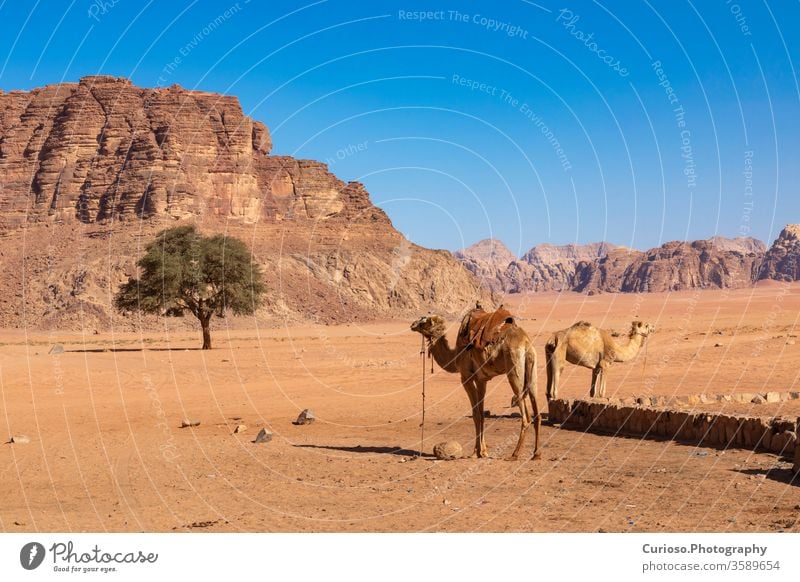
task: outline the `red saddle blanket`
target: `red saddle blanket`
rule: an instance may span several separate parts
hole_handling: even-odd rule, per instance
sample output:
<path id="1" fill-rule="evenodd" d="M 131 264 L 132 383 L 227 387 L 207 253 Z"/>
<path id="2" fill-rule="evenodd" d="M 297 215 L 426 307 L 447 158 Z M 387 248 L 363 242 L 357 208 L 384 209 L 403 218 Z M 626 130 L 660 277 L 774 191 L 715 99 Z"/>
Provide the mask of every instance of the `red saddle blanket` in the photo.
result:
<path id="1" fill-rule="evenodd" d="M 508 326 L 514 324 L 513 314 L 501 307 L 494 312 L 487 312 L 480 308 L 473 309 L 463 318 L 459 333 L 459 339 L 463 344 L 480 349 L 497 341 Z"/>

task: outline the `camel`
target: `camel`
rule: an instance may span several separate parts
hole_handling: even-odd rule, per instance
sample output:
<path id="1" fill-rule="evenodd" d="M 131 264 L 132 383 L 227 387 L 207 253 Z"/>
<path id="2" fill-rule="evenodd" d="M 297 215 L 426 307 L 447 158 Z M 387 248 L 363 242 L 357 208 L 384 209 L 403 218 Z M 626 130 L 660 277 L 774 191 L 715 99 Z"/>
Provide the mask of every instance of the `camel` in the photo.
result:
<path id="1" fill-rule="evenodd" d="M 497 376 L 506 374 L 521 412 L 521 422 L 518 440 L 511 459 L 516 460 L 523 446 L 528 428 L 533 422 L 535 435 L 533 459 L 539 459 L 539 432 L 541 420 L 536 400 L 536 356 L 532 343 L 524 330 L 515 324 L 510 316 L 501 321 L 492 334 L 482 328 L 472 339 L 466 332 L 475 314 L 485 314 L 479 306 L 464 317 L 456 343 L 452 349 L 446 337 L 446 325 L 444 319 L 438 316 L 423 317 L 412 323 L 411 330 L 420 333 L 427 341 L 429 354 L 441 368 L 448 372 L 460 374 L 461 382 L 470 400 L 472 417 L 475 428 L 475 447 L 473 457 L 484 458 L 489 456 L 484 439 L 484 400 L 488 381 Z M 478 343 L 478 336 L 491 335 L 491 339 L 484 344 Z M 525 400 L 526 393 L 529 397 L 532 411 L 532 417 Z"/>
<path id="2" fill-rule="evenodd" d="M 547 377 L 546 397 L 548 401 L 557 398 L 559 378 L 565 362 L 593 369 L 590 397 L 605 396 L 607 370 L 612 363 L 629 361 L 635 358 L 649 335 L 655 331 L 655 325 L 638 321 L 632 322 L 628 343 L 623 345 L 617 342 L 607 330 L 599 329 L 584 321 L 580 321 L 568 328 L 554 333 L 545 346 Z"/>

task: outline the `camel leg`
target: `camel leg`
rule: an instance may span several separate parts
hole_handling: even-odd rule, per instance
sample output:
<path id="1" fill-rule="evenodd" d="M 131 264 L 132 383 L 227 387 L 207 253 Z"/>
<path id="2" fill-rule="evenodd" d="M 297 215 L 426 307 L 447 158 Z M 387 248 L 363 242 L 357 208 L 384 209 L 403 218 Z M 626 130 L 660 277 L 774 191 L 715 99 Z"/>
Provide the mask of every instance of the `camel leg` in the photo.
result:
<path id="1" fill-rule="evenodd" d="M 535 382 L 534 387 L 529 393 L 533 418 L 534 434 L 534 450 L 532 459 L 536 460 L 541 458 L 541 454 L 539 451 L 539 436 L 541 421 L 541 417 L 535 395 Z"/>
<path id="2" fill-rule="evenodd" d="M 478 442 L 480 451 L 478 455 L 479 458 L 484 458 L 488 457 L 488 450 L 485 443 L 484 436 L 484 405 L 487 383 L 485 380 L 475 380 L 476 390 L 476 405 L 479 431 Z"/>
<path id="3" fill-rule="evenodd" d="M 482 410 L 478 413 L 477 396 L 477 389 L 475 381 L 472 379 L 462 379 L 462 384 L 469 398 L 472 417 L 475 429 L 475 447 L 472 457 L 480 457 L 481 449 L 482 416 L 483 416 Z"/>
<path id="4" fill-rule="evenodd" d="M 606 386 L 607 366 L 602 365 L 600 366 L 599 389 L 599 397 L 605 397 L 606 393 Z"/>
<path id="5" fill-rule="evenodd" d="M 590 397 L 595 398 L 598 394 L 598 380 L 601 376 L 601 368 L 599 364 L 594 368 L 592 370 L 592 380 L 590 390 Z"/>
<path id="6" fill-rule="evenodd" d="M 510 458 L 512 460 L 516 460 L 521 449 L 523 447 L 528 428 L 531 422 L 526 400 L 526 393 L 527 389 L 524 385 L 524 377 L 521 378 L 517 368 L 522 367 L 522 363 L 514 368 L 508 374 L 508 379 L 517 401 L 521 416 L 521 422 L 519 435 L 517 444 Z"/>
<path id="7" fill-rule="evenodd" d="M 558 359 L 555 352 L 556 352 L 555 346 L 546 345 L 545 349 L 546 355 L 546 369 L 547 373 L 546 396 L 548 401 L 557 398 L 557 391 L 559 376 L 559 370 Z"/>
<path id="8" fill-rule="evenodd" d="M 540 459 L 541 455 L 539 451 L 539 436 L 541 421 L 541 416 L 536 397 L 538 386 L 535 352 L 531 351 L 526 362 L 526 376 L 525 383 L 531 406 L 532 418 L 534 429 L 534 450 L 532 460 Z"/>

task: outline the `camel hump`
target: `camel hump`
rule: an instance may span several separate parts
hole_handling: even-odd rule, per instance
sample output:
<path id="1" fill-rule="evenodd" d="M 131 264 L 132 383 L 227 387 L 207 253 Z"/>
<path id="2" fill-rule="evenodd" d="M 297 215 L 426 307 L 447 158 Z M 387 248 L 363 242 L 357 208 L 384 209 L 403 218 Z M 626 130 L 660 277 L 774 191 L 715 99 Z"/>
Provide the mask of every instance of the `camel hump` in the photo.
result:
<path id="1" fill-rule="evenodd" d="M 593 325 L 589 322 L 585 321 L 579 321 L 574 324 L 573 323 L 573 327 L 590 327 Z"/>
<path id="2" fill-rule="evenodd" d="M 505 330 L 511 325 L 515 324 L 514 316 L 502 307 L 492 312 L 486 312 L 481 309 L 472 310 L 464 319 L 458 336 L 471 346 L 480 349 L 498 341 Z"/>

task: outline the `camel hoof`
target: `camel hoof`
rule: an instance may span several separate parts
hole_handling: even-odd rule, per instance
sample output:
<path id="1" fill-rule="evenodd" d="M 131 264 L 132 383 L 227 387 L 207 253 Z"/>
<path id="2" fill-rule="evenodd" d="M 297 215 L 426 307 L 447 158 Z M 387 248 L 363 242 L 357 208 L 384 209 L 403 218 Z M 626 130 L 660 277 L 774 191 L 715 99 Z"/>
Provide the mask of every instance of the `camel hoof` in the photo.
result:
<path id="1" fill-rule="evenodd" d="M 506 459 L 509 461 L 517 461 L 519 460 L 518 455 L 512 455 Z"/>
<path id="2" fill-rule="evenodd" d="M 540 460 L 541 458 L 541 453 L 539 452 L 535 452 L 531 459 L 532 460 Z"/>

